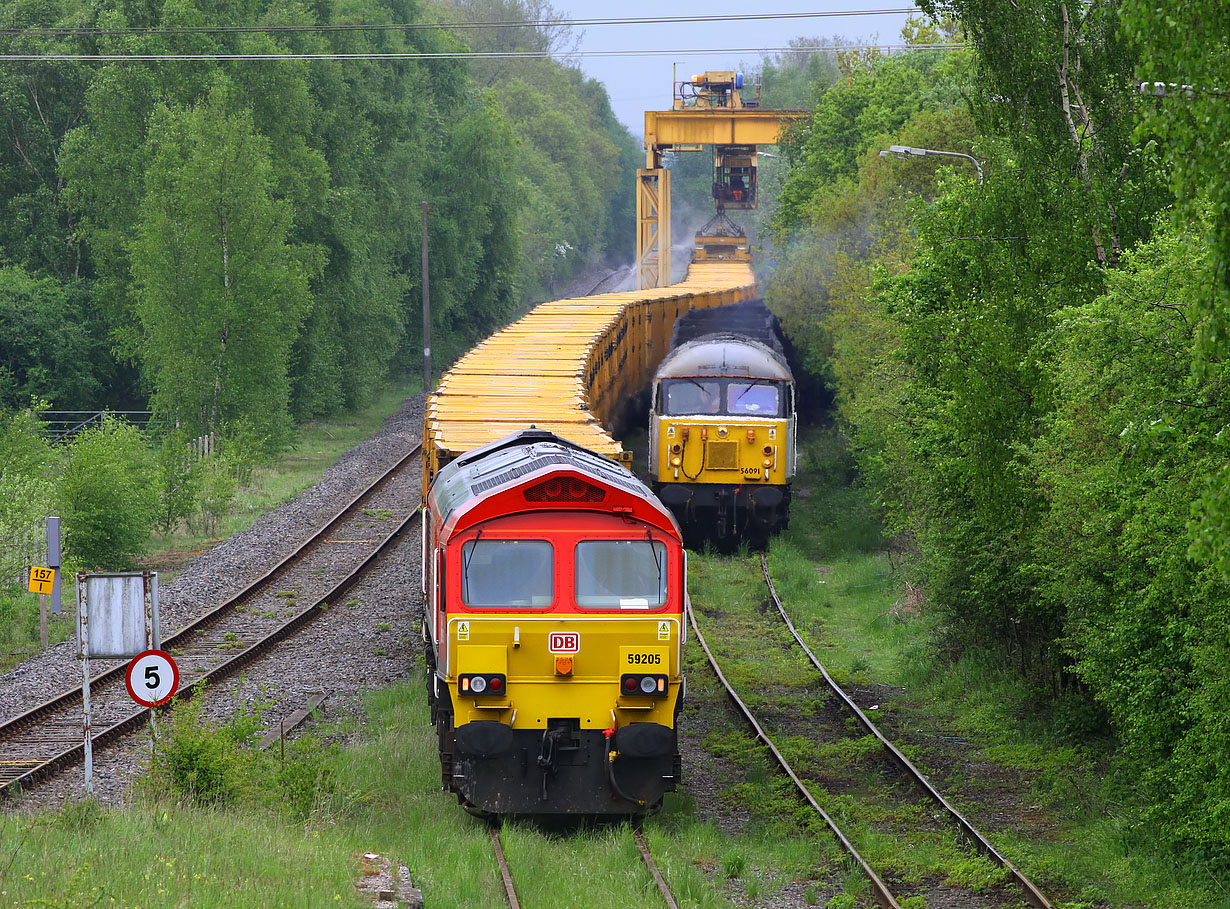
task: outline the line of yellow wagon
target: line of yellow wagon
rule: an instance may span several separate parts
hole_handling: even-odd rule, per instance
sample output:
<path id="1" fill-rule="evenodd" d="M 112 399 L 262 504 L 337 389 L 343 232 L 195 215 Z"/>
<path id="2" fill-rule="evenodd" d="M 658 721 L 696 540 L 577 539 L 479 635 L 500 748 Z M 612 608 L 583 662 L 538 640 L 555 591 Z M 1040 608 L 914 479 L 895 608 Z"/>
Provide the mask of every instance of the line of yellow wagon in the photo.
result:
<path id="1" fill-rule="evenodd" d="M 423 495 L 437 472 L 456 456 L 533 425 L 630 466 L 631 454 L 610 434 L 627 402 L 646 386 L 653 372 L 668 352 L 675 319 L 693 309 L 723 306 L 759 296 L 750 261 L 701 260 L 692 262 L 683 281 L 672 286 L 544 302 L 473 348 L 445 373 L 425 409 Z"/>

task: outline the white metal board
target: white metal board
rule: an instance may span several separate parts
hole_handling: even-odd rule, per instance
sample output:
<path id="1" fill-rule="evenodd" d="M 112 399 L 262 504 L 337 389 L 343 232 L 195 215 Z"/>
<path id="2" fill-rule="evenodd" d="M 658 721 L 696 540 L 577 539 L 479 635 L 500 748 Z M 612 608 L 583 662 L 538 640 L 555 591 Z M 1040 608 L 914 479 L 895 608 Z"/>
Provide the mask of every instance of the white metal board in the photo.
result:
<path id="1" fill-rule="evenodd" d="M 79 579 L 81 599 L 79 624 L 84 625 L 89 658 L 132 658 L 149 649 L 161 646 L 157 626 L 157 573 L 106 573 L 81 575 Z M 153 627 L 151 636 L 147 639 L 147 605 Z"/>

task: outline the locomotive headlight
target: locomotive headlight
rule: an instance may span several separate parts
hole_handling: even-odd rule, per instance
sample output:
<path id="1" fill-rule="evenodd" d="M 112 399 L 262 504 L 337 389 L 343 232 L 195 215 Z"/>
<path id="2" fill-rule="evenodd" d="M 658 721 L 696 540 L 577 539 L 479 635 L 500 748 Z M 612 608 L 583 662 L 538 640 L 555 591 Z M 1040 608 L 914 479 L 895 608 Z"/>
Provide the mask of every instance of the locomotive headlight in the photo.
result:
<path id="1" fill-rule="evenodd" d="M 504 694 L 507 683 L 506 675 L 502 673 L 464 673 L 458 677 L 458 688 L 461 693 L 477 696 L 498 697 Z"/>
<path id="2" fill-rule="evenodd" d="M 620 686 L 623 694 L 640 696 L 645 695 L 660 697 L 665 696 L 669 693 L 668 678 L 665 674 L 657 673 L 650 674 L 633 673 L 621 675 Z"/>
<path id="3" fill-rule="evenodd" d="M 762 465 L 767 468 L 772 466 L 772 458 L 767 458 L 762 461 Z"/>
<path id="4" fill-rule="evenodd" d="M 677 457 L 673 457 L 670 462 L 673 467 L 679 467 L 681 464 L 681 458 Z"/>

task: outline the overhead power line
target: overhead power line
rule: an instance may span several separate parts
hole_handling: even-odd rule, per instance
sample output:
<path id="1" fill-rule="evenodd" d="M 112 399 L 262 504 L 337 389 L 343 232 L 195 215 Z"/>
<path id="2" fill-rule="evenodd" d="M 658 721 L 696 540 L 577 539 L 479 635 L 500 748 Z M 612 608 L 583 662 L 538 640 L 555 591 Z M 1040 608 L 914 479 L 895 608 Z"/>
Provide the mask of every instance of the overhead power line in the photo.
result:
<path id="1" fill-rule="evenodd" d="M 900 8 L 790 13 L 758 13 L 721 15 L 550 19 L 444 23 L 273 25 L 227 26 L 174 26 L 139 28 L 50 27 L 42 28 L 0 28 L 0 36 L 107 36 L 163 34 L 296 33 L 366 31 L 445 30 L 467 30 L 497 28 L 582 27 L 617 25 L 681 24 L 711 22 L 731 22 L 827 18 L 918 13 L 917 7 Z"/>
<path id="2" fill-rule="evenodd" d="M 177 54 L 163 53 L 141 54 L 0 54 L 0 62 L 240 62 L 275 60 L 298 61 L 331 60 L 392 60 L 473 59 L 542 59 L 552 57 L 550 52 L 527 51 L 523 52 L 371 52 L 349 53 L 282 53 L 260 54 L 224 53 Z M 888 50 L 956 49 L 970 47 L 967 43 L 926 43 L 922 44 L 854 44 L 818 47 L 789 47 L 628 50 L 580 51 L 566 53 L 565 57 L 630 57 L 792 53 L 800 54 L 857 50 Z"/>

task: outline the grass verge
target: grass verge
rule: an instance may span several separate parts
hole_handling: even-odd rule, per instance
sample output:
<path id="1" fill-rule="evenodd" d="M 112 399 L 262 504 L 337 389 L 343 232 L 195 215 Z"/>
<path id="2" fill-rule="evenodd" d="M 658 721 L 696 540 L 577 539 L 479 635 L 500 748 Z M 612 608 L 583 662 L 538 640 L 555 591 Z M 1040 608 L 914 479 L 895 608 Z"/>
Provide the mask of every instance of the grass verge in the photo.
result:
<path id="1" fill-rule="evenodd" d="M 199 702 L 163 726 L 162 757 L 126 809 L 108 809 L 88 800 L 37 814 L 15 811 L 0 813 L 0 906 L 76 907 L 84 905 L 230 907 L 370 905 L 355 888 L 363 852 L 377 852 L 407 866 L 432 909 L 497 909 L 505 904 L 484 822 L 467 816 L 440 788 L 436 739 L 424 703 L 421 678 L 413 678 L 365 696 L 366 719 L 320 724 L 311 738 L 281 756 L 247 750 L 259 711 L 216 728 L 203 721 Z M 684 906 L 717 909 L 733 906 L 727 895 L 761 899 L 829 862 L 823 847 L 799 829 L 783 837 L 781 817 L 745 834 L 731 835 L 696 816 L 689 798 L 677 797 L 644 827 L 660 867 Z M 625 824 L 560 833 L 515 821 L 504 828 L 505 848 L 525 907 L 653 905 L 658 898 Z M 758 799 L 767 820 L 774 816 L 773 803 Z"/>
<path id="2" fill-rule="evenodd" d="M 232 510 L 222 518 L 218 536 L 208 537 L 192 533 L 182 526 L 171 534 L 154 534 L 148 553 L 141 563 L 147 567 L 159 567 L 161 583 L 168 583 L 189 560 L 221 539 L 245 530 L 264 514 L 278 507 L 316 482 L 346 452 L 381 429 L 386 419 L 397 411 L 407 397 L 418 392 L 418 385 L 391 387 L 381 392 L 371 404 L 356 412 L 308 422 L 299 427 L 298 441 L 272 463 L 255 468 L 250 482 L 238 490 Z"/>

